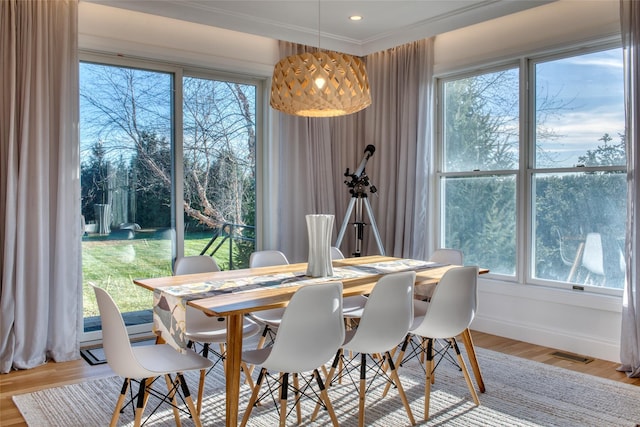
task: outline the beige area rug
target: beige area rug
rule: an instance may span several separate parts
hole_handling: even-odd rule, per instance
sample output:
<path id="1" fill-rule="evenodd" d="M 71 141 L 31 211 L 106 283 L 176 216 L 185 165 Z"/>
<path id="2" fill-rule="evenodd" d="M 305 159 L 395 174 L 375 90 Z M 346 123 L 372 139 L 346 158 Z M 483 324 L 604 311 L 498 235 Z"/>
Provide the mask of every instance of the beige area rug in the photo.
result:
<path id="1" fill-rule="evenodd" d="M 486 385 L 486 393 L 479 395 L 482 406 L 474 407 L 461 373 L 449 362 L 443 360 L 436 372 L 436 382 L 432 392 L 431 417 L 428 422 L 423 421 L 423 404 L 424 376 L 418 363 L 409 363 L 399 371 L 418 425 L 483 426 L 635 426 L 640 423 L 640 387 L 607 380 L 479 348 L 477 350 Z M 107 425 L 122 383 L 121 378 L 113 377 L 16 396 L 14 401 L 30 426 L 72 426 L 95 427 Z M 381 398 L 381 385 L 371 390 L 367 398 L 366 425 L 383 427 L 410 425 L 396 390 L 392 389 L 386 398 Z M 207 395 L 203 408 L 202 420 L 205 426 L 223 426 L 225 410 L 221 373 L 213 371 L 207 378 Z M 342 426 L 357 426 L 357 395 L 352 385 L 345 382 L 330 388 L 330 395 Z M 278 424 L 278 416 L 272 403 L 267 402 L 253 411 L 249 426 L 270 427 Z M 159 415 L 148 421 L 147 426 L 175 426 L 172 411 L 168 408 L 161 408 Z M 308 420 L 314 404 L 303 404 L 303 425 L 325 426 L 331 424 L 325 412 L 313 424 Z M 248 386 L 242 385 L 240 414 L 244 412 L 249 395 Z M 121 415 L 120 425 L 131 425 L 132 413 L 128 410 Z M 182 416 L 182 424 L 186 426 L 194 425 L 188 416 Z M 190 375 L 191 391 L 196 392 L 195 375 Z M 295 414 L 291 414 L 287 425 L 295 425 Z"/>

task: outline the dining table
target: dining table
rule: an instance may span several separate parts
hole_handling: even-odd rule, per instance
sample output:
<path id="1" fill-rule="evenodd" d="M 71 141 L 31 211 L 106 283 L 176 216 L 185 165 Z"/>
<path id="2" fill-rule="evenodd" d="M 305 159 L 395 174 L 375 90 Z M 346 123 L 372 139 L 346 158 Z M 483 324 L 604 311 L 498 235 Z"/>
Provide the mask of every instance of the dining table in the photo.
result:
<path id="1" fill-rule="evenodd" d="M 210 316 L 227 317 L 226 393 L 226 426 L 238 426 L 242 347 L 243 343 L 242 336 L 244 317 L 249 313 L 263 310 L 285 307 L 296 290 L 302 286 L 332 281 L 343 282 L 343 297 L 369 294 L 380 277 L 391 272 L 411 270 L 416 271 L 415 297 L 423 299 L 431 293 L 446 271 L 459 266 L 378 255 L 347 258 L 333 261 L 334 276 L 315 278 L 306 276 L 307 263 L 298 263 L 274 266 L 141 279 L 134 279 L 135 284 L 154 292 L 154 328 L 160 342 L 177 341 L 177 345 L 184 347 L 186 343 L 180 343 L 180 332 L 177 326 L 185 323 L 171 319 L 172 328 L 156 330 L 156 326 L 162 322 L 158 320 L 162 315 L 160 307 L 165 310 L 164 322 L 167 320 L 166 312 L 176 313 L 174 305 L 179 306 L 182 300 L 183 313 L 186 304 Z M 480 391 L 485 392 L 484 383 L 468 328 L 462 335 L 466 351 Z M 488 273 L 488 269 L 480 268 L 479 274 Z"/>

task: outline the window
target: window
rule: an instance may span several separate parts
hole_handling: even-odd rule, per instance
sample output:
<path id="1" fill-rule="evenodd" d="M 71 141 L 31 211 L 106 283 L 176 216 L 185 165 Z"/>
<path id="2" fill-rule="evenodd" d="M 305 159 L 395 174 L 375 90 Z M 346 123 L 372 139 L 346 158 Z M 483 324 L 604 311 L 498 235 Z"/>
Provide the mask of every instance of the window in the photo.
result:
<path id="1" fill-rule="evenodd" d="M 439 83 L 441 140 L 440 145 L 441 245 L 463 249 L 466 263 L 487 266 L 493 274 L 521 278 L 530 283 L 546 284 L 573 289 L 606 292 L 622 289 L 624 276 L 623 244 L 626 213 L 626 160 L 624 140 L 624 124 L 622 52 L 620 48 L 602 48 L 520 60 L 517 66 L 466 75 L 442 78 Z"/>
<path id="2" fill-rule="evenodd" d="M 88 55 L 80 65 L 80 127 L 82 212 L 84 221 L 83 258 L 85 333 L 99 328 L 98 313 L 88 281 L 107 287 L 125 315 L 129 325 L 150 323 L 152 293 L 132 285 L 132 278 L 172 275 L 172 261 L 176 255 L 210 254 L 223 269 L 244 267 L 254 247 L 255 229 L 256 106 L 258 102 L 258 82 L 217 78 L 211 73 L 188 75 L 181 68 Z"/>
<path id="3" fill-rule="evenodd" d="M 514 67 L 448 81 L 443 84 L 443 147 L 441 183 L 443 246 L 462 250 L 465 255 L 465 263 L 481 265 L 490 268 L 492 273 L 514 275 L 516 262 L 516 233 L 517 229 L 516 196 L 519 150 L 519 105 L 518 92 L 519 70 Z"/>
<path id="4" fill-rule="evenodd" d="M 255 247 L 255 176 L 256 130 L 255 126 L 256 108 L 256 86 L 201 77 L 187 76 L 183 78 L 183 143 L 185 255 L 197 255 L 203 252 L 215 255 L 218 265 L 223 269 L 248 267 L 249 256 Z"/>

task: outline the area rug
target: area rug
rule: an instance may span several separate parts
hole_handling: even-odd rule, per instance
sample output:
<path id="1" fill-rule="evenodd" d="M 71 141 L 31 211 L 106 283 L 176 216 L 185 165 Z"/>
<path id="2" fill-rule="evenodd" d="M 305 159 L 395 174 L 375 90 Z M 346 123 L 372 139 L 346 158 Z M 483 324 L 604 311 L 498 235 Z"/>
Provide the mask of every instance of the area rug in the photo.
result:
<path id="1" fill-rule="evenodd" d="M 436 370 L 436 382 L 432 389 L 431 418 L 423 422 L 423 404 L 424 374 L 417 362 L 410 362 L 400 368 L 401 379 L 408 397 L 417 425 L 486 426 L 628 426 L 633 427 L 640 424 L 640 387 L 599 378 L 479 348 L 477 352 L 487 391 L 479 395 L 481 406 L 474 406 L 461 373 L 453 364 L 443 361 Z M 117 376 L 15 396 L 14 401 L 29 426 L 71 426 L 96 427 L 108 425 L 122 382 Z M 366 407 L 366 426 L 409 426 L 410 424 L 397 392 L 393 388 L 385 398 L 381 396 L 382 384 L 368 391 Z M 203 406 L 202 421 L 205 426 L 225 426 L 224 386 L 221 372 L 213 372 L 207 376 L 206 395 Z M 357 395 L 352 385 L 347 380 L 331 387 L 329 392 L 341 426 L 357 426 Z M 253 410 L 248 426 L 269 427 L 278 424 L 278 416 L 273 403 L 267 402 Z M 306 401 L 302 406 L 303 425 L 325 426 L 331 424 L 325 410 L 314 423 L 308 420 L 315 404 Z M 175 426 L 172 410 L 162 407 L 158 415 L 149 420 L 147 426 Z M 249 386 L 241 385 L 240 413 L 244 413 L 249 396 Z M 127 409 L 121 416 L 119 425 L 132 425 L 133 413 Z M 193 393 L 197 390 L 195 375 L 188 375 Z M 182 425 L 189 426 L 194 424 L 187 416 L 182 416 Z M 295 413 L 288 418 L 288 425 L 296 425 Z"/>

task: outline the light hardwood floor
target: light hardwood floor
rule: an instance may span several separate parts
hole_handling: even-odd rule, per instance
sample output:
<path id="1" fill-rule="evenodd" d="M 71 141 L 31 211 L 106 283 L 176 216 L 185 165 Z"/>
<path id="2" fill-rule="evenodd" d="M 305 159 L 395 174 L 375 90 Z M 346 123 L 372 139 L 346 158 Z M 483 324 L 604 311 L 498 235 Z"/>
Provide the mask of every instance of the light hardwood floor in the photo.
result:
<path id="1" fill-rule="evenodd" d="M 57 386 L 85 381 L 89 379 L 109 376 L 114 374 L 106 364 L 91 366 L 83 359 L 75 361 L 62 363 L 49 363 L 43 366 L 29 370 L 15 371 L 8 374 L 0 375 L 0 425 L 4 427 L 13 426 L 27 426 L 13 402 L 11 396 Z M 472 334 L 475 346 L 484 348 L 588 374 L 635 385 L 640 387 L 640 378 L 629 378 L 623 373 L 616 371 L 618 364 L 601 360 L 595 360 L 587 364 L 571 361 L 553 356 L 554 349 L 539 346 L 479 332 L 473 330 Z M 486 384 L 489 389 L 491 384 Z"/>

